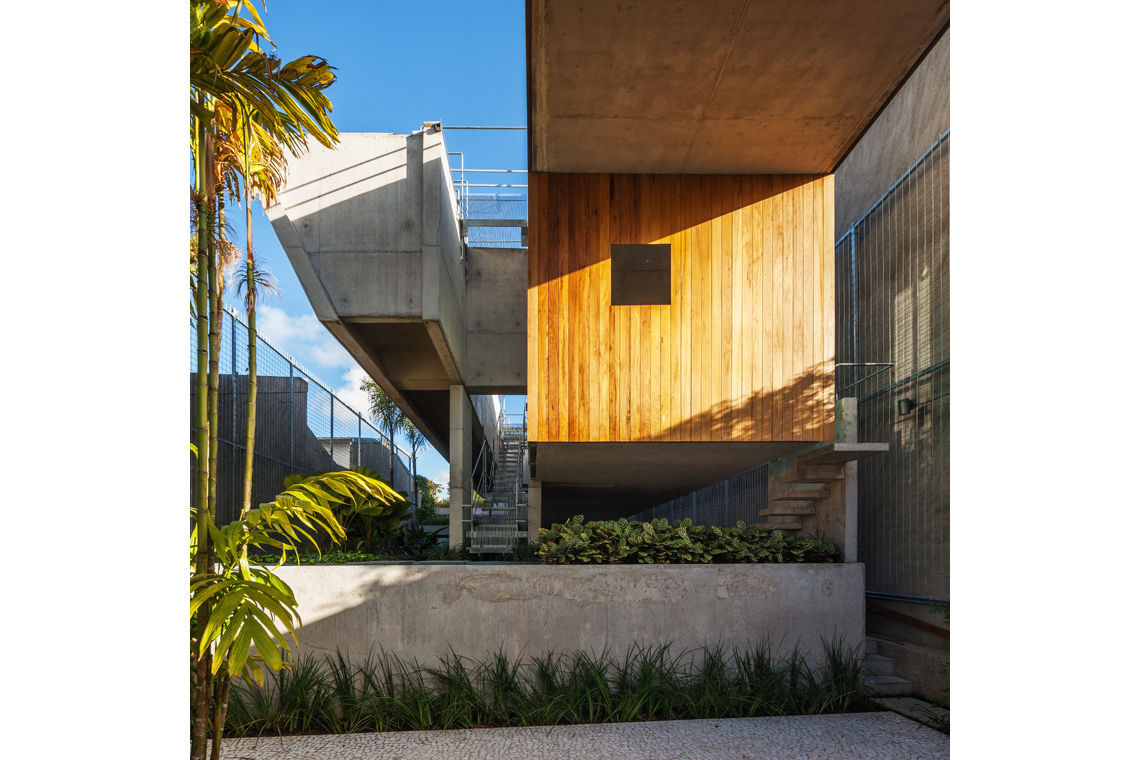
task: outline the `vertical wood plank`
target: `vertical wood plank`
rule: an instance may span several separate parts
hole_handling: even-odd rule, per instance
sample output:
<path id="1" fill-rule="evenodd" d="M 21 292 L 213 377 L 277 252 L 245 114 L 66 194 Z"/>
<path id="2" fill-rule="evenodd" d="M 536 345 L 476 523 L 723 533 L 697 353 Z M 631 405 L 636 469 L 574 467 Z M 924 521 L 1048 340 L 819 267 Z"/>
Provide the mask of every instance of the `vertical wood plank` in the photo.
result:
<path id="1" fill-rule="evenodd" d="M 821 259 L 824 265 L 819 279 L 826 285 L 824 292 L 824 313 L 821 325 L 824 341 L 824 347 L 821 359 L 825 375 L 828 379 L 827 392 L 834 381 L 834 359 L 835 355 L 834 326 L 835 303 L 834 290 L 834 175 L 829 174 L 822 178 L 823 194 L 823 226 L 822 243 L 825 254 Z M 834 395 L 829 392 L 825 396 L 825 401 L 821 415 L 824 421 L 821 440 L 834 440 Z"/>

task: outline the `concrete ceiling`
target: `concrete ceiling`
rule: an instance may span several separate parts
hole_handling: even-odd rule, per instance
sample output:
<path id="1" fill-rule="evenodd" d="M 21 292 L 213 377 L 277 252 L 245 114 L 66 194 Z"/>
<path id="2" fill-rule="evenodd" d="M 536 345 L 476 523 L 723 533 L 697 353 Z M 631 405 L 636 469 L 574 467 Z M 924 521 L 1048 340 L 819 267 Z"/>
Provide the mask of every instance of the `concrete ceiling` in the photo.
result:
<path id="1" fill-rule="evenodd" d="M 810 446 L 808 442 L 594 442 L 540 442 L 534 444 L 535 478 L 542 482 L 543 525 L 566 519 L 574 514 L 584 514 L 590 519 L 610 519 L 629 515 Z"/>
<path id="2" fill-rule="evenodd" d="M 851 147 L 949 23 L 949 4 L 943 0 L 630 0 L 527 0 L 528 108 L 531 170 L 565 172 L 707 173 L 830 173 Z"/>

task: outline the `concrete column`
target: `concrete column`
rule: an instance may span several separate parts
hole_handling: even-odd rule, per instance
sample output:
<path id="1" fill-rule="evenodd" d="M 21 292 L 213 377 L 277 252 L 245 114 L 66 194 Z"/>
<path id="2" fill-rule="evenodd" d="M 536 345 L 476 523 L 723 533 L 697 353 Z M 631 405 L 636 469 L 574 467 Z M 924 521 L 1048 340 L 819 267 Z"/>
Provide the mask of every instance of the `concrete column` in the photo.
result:
<path id="1" fill-rule="evenodd" d="M 844 469 L 844 553 L 843 561 L 850 563 L 857 562 L 858 481 L 858 462 L 846 462 Z M 857 398 L 842 398 L 837 400 L 836 441 L 846 443 L 858 443 L 858 417 Z"/>
<path id="2" fill-rule="evenodd" d="M 450 480 L 449 544 L 452 547 L 463 546 L 463 505 L 470 504 L 472 497 L 471 462 L 472 408 L 463 385 L 451 385 L 450 390 Z"/>
<path id="3" fill-rule="evenodd" d="M 531 478 L 529 481 L 527 495 L 528 502 L 527 515 L 527 538 L 528 542 L 532 543 L 536 541 L 538 537 L 538 532 L 541 526 L 541 503 L 542 499 L 541 490 L 542 482 Z"/>

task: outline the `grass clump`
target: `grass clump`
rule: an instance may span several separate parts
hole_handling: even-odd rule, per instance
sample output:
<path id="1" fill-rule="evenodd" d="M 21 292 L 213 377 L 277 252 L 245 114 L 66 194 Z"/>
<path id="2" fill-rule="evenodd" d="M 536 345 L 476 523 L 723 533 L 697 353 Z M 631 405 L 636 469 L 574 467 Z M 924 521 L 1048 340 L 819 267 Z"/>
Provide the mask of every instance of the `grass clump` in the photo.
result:
<path id="1" fill-rule="evenodd" d="M 767 644 L 729 651 L 720 645 L 674 654 L 669 646 L 633 646 L 621 656 L 581 650 L 558 656 L 550 653 L 524 661 L 499 651 L 480 661 L 450 653 L 433 666 L 405 662 L 389 654 L 372 655 L 353 666 L 340 653 L 320 659 L 308 656 L 274 675 L 263 689 L 246 683 L 233 689 L 225 735 L 240 736 L 545 725 L 831 713 L 878 709 L 864 685 L 862 667 L 855 649 L 833 643 L 826 646 L 821 668 L 811 670 L 798 649 L 777 660 Z"/>

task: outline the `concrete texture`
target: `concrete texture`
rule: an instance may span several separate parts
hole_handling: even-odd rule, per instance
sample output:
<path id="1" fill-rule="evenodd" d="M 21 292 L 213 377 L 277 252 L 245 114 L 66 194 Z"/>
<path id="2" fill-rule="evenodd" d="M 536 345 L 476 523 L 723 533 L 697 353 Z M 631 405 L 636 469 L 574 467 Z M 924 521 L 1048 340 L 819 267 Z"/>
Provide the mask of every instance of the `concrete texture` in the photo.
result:
<path id="1" fill-rule="evenodd" d="M 472 410 L 466 393 L 462 385 L 453 385 L 450 389 L 450 410 L 449 503 L 455 508 L 450 510 L 449 519 L 449 545 L 453 547 L 461 546 L 463 542 L 462 522 L 463 506 L 472 503 L 472 449 L 471 444 Z"/>
<path id="2" fill-rule="evenodd" d="M 828 715 L 532 727 L 234 739 L 223 740 L 224 756 L 246 760 L 303 760 L 334 757 L 340 760 L 435 760 L 448 759 L 529 760 L 603 758 L 620 760 L 783 760 L 794 757 L 809 760 L 939 760 L 949 757 L 949 737 L 891 712 Z"/>
<path id="3" fill-rule="evenodd" d="M 451 386 L 463 384 L 470 395 L 525 392 L 526 342 L 526 257 L 522 250 L 467 251 L 462 243 L 443 136 L 439 129 L 429 126 L 411 135 L 344 133 L 336 150 L 313 147 L 306 155 L 290 160 L 288 184 L 268 214 L 318 318 L 383 389 L 394 398 L 435 448 L 447 457 L 451 443 Z M 484 425 L 474 425 L 470 444 L 477 448 L 488 435 Z M 475 421 L 487 422 L 498 417 L 483 410 L 475 399 Z"/>
<path id="4" fill-rule="evenodd" d="M 950 125 L 950 34 L 948 29 L 932 48 L 926 57 L 835 171 L 835 229 L 837 238 L 847 232 L 851 224 L 885 193 L 888 189 Z"/>
<path id="5" fill-rule="evenodd" d="M 527 308 L 527 252 L 523 249 L 469 248 L 466 257 L 467 279 L 465 288 L 464 321 L 466 329 L 466 359 L 461 373 L 470 393 L 526 394 Z"/>
<path id="6" fill-rule="evenodd" d="M 822 655 L 821 638 L 861 646 L 864 638 L 863 568 L 857 564 L 715 565 L 621 565 L 589 566 L 412 564 L 406 565 L 283 566 L 278 573 L 295 591 L 304 625 L 300 635 L 302 650 L 327 654 L 338 650 L 356 661 L 381 648 L 404 659 L 431 662 L 451 651 L 476 658 L 501 649 L 511 657 L 585 649 L 624 652 L 632 644 L 672 644 L 679 651 L 721 641 L 728 647 L 750 645 L 768 639 L 776 653 L 785 653 L 798 643 L 811 664 L 818 664 Z"/>
<path id="7" fill-rule="evenodd" d="M 608 0 L 529 0 L 527 5 L 530 168 L 535 171 L 677 173 L 830 173 L 947 23 L 950 5 L 942 0 L 899 0 L 871 3 L 836 0 L 796 3 L 775 0 L 663 0 L 651 3 L 615 3 Z"/>

